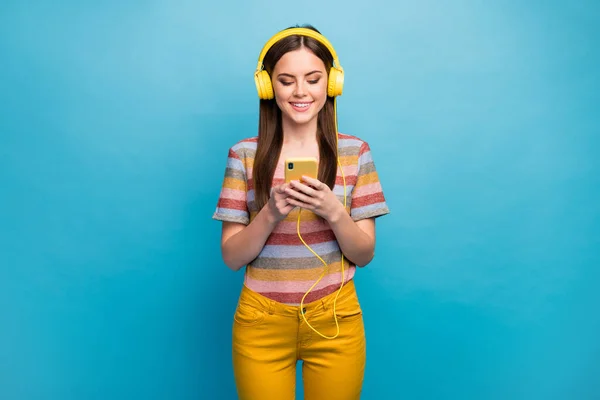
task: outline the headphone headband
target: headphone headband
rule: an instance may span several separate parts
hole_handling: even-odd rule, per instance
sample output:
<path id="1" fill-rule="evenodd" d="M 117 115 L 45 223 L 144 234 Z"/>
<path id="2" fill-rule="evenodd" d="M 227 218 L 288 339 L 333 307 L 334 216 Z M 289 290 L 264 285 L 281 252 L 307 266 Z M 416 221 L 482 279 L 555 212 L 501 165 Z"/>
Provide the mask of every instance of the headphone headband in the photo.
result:
<path id="1" fill-rule="evenodd" d="M 331 43 L 321 34 L 311 29 L 305 28 L 290 28 L 279 32 L 272 37 L 264 46 L 260 54 L 256 71 L 262 70 L 263 66 L 263 59 L 270 48 L 278 41 L 286 37 L 294 35 L 300 35 L 312 38 L 318 41 L 326 47 L 330 52 L 334 60 L 333 59 L 334 66 L 339 67 L 340 65 L 337 55 Z"/>

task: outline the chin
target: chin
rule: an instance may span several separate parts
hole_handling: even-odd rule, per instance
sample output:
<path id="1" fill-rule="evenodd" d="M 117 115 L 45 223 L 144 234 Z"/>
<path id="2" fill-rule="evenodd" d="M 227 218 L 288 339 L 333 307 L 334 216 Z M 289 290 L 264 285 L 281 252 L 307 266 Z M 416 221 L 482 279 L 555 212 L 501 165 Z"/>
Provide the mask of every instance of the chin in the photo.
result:
<path id="1" fill-rule="evenodd" d="M 290 117 L 287 118 L 292 124 L 297 125 L 305 125 L 309 124 L 313 122 L 317 119 L 318 115 L 314 115 L 310 116 Z"/>
<path id="2" fill-rule="evenodd" d="M 292 110 L 287 113 L 287 119 L 292 123 L 298 125 L 302 125 L 311 123 L 315 121 L 318 117 L 318 113 L 298 113 L 293 110 Z"/>

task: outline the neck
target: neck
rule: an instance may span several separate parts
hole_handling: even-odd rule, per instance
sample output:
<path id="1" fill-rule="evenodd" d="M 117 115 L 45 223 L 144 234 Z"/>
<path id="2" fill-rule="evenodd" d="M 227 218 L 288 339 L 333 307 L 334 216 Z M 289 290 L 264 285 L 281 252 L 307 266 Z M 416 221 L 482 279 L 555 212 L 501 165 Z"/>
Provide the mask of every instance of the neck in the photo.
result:
<path id="1" fill-rule="evenodd" d="M 301 125 L 297 125 L 292 122 L 286 120 L 282 121 L 283 134 L 284 144 L 301 147 L 315 143 L 317 135 L 317 120 L 316 118 L 309 123 Z"/>

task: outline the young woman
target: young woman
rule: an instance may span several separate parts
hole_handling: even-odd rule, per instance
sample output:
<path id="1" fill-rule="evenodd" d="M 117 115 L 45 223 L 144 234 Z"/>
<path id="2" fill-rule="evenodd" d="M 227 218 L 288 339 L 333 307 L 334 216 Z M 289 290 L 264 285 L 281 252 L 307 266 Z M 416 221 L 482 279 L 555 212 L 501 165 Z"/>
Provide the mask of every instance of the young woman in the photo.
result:
<path id="1" fill-rule="evenodd" d="M 214 218 L 222 221 L 222 256 L 227 266 L 236 271 L 246 266 L 244 282 L 233 322 L 233 367 L 239 398 L 257 400 L 285 400 L 294 398 L 297 361 L 301 359 L 305 398 L 309 400 L 359 399 L 361 391 L 366 358 L 365 335 L 361 310 L 353 281 L 356 269 L 366 265 L 373 259 L 375 246 L 375 218 L 389 212 L 367 142 L 352 135 L 337 133 L 335 97 L 342 93 L 343 73 L 332 45 L 313 26 L 287 29 L 276 34 L 263 48 L 255 77 L 260 100 L 259 135 L 241 140 L 229 149 L 225 176 Z M 286 183 L 284 179 L 285 160 L 294 157 L 314 157 L 318 163 L 318 176 Z"/>

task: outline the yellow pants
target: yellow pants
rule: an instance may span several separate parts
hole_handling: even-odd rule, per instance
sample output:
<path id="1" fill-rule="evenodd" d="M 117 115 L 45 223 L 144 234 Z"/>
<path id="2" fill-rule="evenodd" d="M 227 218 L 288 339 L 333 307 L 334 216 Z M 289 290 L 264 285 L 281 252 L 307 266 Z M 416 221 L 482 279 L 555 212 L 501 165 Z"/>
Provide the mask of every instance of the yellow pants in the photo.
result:
<path id="1" fill-rule="evenodd" d="M 359 399 L 362 387 L 366 356 L 366 344 L 362 313 L 353 281 L 349 281 L 342 289 L 335 304 L 340 328 L 340 335 L 334 339 L 325 339 L 312 330 L 304 321 L 299 307 L 284 305 L 243 287 L 234 317 L 233 330 L 233 367 L 239 400 L 290 400 L 295 398 L 296 365 L 298 360 L 303 360 L 302 370 L 305 400 L 346 400 Z M 307 321 L 324 336 L 335 336 L 336 329 L 333 313 L 333 302 L 336 292 L 321 299 L 304 305 Z"/>

